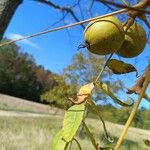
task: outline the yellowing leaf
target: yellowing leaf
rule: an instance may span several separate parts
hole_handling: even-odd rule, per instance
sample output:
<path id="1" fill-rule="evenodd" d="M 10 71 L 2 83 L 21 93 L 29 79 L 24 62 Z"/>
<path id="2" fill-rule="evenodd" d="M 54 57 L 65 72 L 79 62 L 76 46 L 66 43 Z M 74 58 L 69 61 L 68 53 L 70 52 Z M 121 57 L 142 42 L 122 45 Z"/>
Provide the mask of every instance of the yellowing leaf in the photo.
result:
<path id="1" fill-rule="evenodd" d="M 150 146 L 150 140 L 144 140 L 144 142 L 146 146 Z"/>
<path id="2" fill-rule="evenodd" d="M 133 65 L 122 62 L 124 61 L 115 60 L 117 59 L 113 59 L 109 60 L 109 62 L 107 63 L 107 67 L 115 74 L 123 74 L 132 72 L 136 72 L 137 75 L 137 70 L 136 69 Z"/>
<path id="3" fill-rule="evenodd" d="M 112 98 L 112 100 L 122 106 L 127 106 L 125 107 L 129 106 L 132 106 L 133 104 L 134 103 L 128 104 L 127 104 L 118 99 L 111 91 L 108 86 L 107 84 L 101 82 L 101 83 L 98 84 L 98 85 L 108 96 Z"/>
<path id="4" fill-rule="evenodd" d="M 80 105 L 75 105 L 69 108 L 65 114 L 63 122 L 63 138 L 66 139 L 64 140 L 68 142 L 72 140 L 76 133 L 82 121 L 84 113 L 85 108 L 84 104 L 78 104 Z"/>
<path id="5" fill-rule="evenodd" d="M 84 95 L 88 95 L 91 94 L 92 91 L 94 87 L 94 83 L 90 83 L 88 84 L 87 84 L 81 87 L 77 95 L 80 96 Z"/>
<path id="6" fill-rule="evenodd" d="M 53 138 L 51 149 L 54 150 L 64 150 L 66 146 L 67 143 L 63 140 L 63 130 L 61 130 L 54 136 L 54 140 Z"/>
<path id="7" fill-rule="evenodd" d="M 74 99 L 70 98 L 70 99 L 73 103 L 78 104 L 85 102 L 90 95 L 92 91 L 94 88 L 94 83 L 91 83 L 87 84 L 81 87 L 78 93 L 77 94 L 76 98 Z"/>

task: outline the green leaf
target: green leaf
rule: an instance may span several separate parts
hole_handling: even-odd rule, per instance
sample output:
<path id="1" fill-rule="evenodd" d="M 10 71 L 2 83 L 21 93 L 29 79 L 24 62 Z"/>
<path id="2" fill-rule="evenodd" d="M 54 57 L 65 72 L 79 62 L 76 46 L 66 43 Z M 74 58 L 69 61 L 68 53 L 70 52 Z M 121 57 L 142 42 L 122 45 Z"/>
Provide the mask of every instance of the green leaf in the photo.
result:
<path id="1" fill-rule="evenodd" d="M 67 112 L 65 114 L 63 122 L 63 138 L 66 139 L 64 140 L 68 142 L 72 140 L 76 133 L 82 121 L 84 113 L 85 108 L 84 104 L 79 104 L 81 105 L 75 105 L 69 108 Z"/>
<path id="2" fill-rule="evenodd" d="M 109 62 L 107 63 L 107 67 L 115 74 L 124 74 L 132 72 L 136 72 L 136 76 L 137 75 L 137 71 L 135 67 L 133 65 L 125 63 L 125 62 L 114 59 L 113 59 L 109 60 Z"/>
<path id="3" fill-rule="evenodd" d="M 97 84 L 108 96 L 112 98 L 112 100 L 120 105 L 125 107 L 129 107 L 133 105 L 133 101 L 131 104 L 127 104 L 123 102 L 120 100 L 115 96 L 114 95 L 109 88 L 107 84 L 100 82 L 101 83 Z"/>
<path id="4" fill-rule="evenodd" d="M 61 129 L 54 137 L 54 138 L 52 142 L 52 148 L 51 146 L 52 150 L 65 150 L 65 148 L 67 144 L 63 139 L 63 130 Z"/>
<path id="5" fill-rule="evenodd" d="M 150 140 L 146 139 L 148 140 L 144 140 L 144 142 L 146 146 L 150 146 Z"/>
<path id="6" fill-rule="evenodd" d="M 88 135 L 92 143 L 96 150 L 98 147 L 96 146 L 98 146 L 95 139 L 93 135 L 89 129 L 84 121 L 83 122 L 83 126 L 85 127 L 87 135 Z"/>

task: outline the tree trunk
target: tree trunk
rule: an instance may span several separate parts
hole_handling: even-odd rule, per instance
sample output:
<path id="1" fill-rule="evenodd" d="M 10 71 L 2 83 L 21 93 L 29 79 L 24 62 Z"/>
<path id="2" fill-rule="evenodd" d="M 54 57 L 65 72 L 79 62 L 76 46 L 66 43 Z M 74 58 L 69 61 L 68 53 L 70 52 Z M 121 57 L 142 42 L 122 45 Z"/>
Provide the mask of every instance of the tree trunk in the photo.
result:
<path id="1" fill-rule="evenodd" d="M 19 4 L 21 4 L 23 0 L 0 0 L 0 40 L 1 42 L 4 33 L 11 19 Z"/>

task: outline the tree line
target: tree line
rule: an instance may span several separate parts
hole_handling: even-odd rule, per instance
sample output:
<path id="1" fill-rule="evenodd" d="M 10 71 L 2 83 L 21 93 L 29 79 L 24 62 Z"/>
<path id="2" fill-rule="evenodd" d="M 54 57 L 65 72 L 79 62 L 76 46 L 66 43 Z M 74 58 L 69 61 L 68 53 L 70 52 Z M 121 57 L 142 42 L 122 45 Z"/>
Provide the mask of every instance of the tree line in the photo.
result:
<path id="1" fill-rule="evenodd" d="M 51 88 L 57 84 L 54 78 L 56 75 L 50 71 L 49 70 L 45 70 L 43 66 L 36 65 L 35 61 L 33 57 L 27 53 L 23 53 L 20 48 L 20 47 L 15 44 L 11 44 L 0 48 L 0 93 L 6 94 L 26 99 L 34 101 L 40 102 L 40 95 L 45 91 Z"/>
<path id="2" fill-rule="evenodd" d="M 77 92 L 81 86 L 91 81 L 95 78 L 99 71 L 103 67 L 104 61 L 104 57 L 98 57 L 86 51 L 81 51 L 75 54 L 72 60 L 72 63 L 67 66 L 63 69 L 62 73 L 58 75 L 54 73 L 49 70 L 44 69 L 44 67 L 36 64 L 34 58 L 26 52 L 22 52 L 20 47 L 15 44 L 11 44 L 0 48 L 0 89 L 0 93 L 6 94 L 22 98 L 29 100 L 34 101 L 51 104 L 62 108 L 70 106 L 72 103 L 67 99 L 75 97 Z M 111 82 L 107 77 L 112 75 L 110 71 L 107 68 L 102 77 L 103 80 L 108 83 L 114 92 L 118 92 L 123 87 L 123 83 L 119 80 Z M 101 90 L 96 90 L 93 99 L 96 101 L 100 101 L 107 100 L 107 98 Z M 6 40 L 5 38 L 2 42 Z"/>

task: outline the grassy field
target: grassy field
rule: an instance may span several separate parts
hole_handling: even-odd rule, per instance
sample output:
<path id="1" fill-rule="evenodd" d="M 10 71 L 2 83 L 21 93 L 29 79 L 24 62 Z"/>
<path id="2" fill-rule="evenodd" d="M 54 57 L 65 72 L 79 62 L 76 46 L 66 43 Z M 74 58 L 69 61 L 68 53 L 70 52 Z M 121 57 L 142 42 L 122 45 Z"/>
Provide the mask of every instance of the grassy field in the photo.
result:
<path id="1" fill-rule="evenodd" d="M 52 139 L 53 137 L 56 133 L 61 127 L 61 123 L 60 122 L 62 119 L 58 117 L 46 118 L 35 118 L 23 117 L 25 118 L 19 117 L 0 117 L 0 149 L 3 150 L 50 150 Z M 82 141 L 84 144 L 83 148 L 86 148 L 88 143 L 87 139 L 83 139 Z M 92 146 L 88 146 L 89 149 L 93 149 L 93 147 Z M 75 149 L 77 148 L 76 146 Z"/>
<path id="2" fill-rule="evenodd" d="M 0 150 L 50 150 L 52 139 L 56 133 L 61 129 L 62 122 L 64 111 L 60 109 L 28 101 L 5 95 L 0 94 Z M 144 146 L 143 139 L 149 139 L 150 135 L 150 131 L 146 130 L 143 130 L 135 128 L 130 128 L 123 146 L 121 150 L 148 150 L 148 147 Z M 89 119 L 89 117 L 86 121 L 98 142 L 102 146 L 108 145 L 104 137 L 104 133 L 101 122 L 96 119 Z M 123 127 L 122 125 L 114 124 L 115 123 L 106 122 L 106 126 L 109 133 L 116 141 Z M 83 129 L 79 136 L 75 138 L 79 139 L 79 140 L 83 150 L 94 150 L 94 149 L 89 140 L 86 136 Z M 78 150 L 78 148 L 74 142 L 70 150 Z"/>
<path id="3" fill-rule="evenodd" d="M 0 110 L 4 110 L 11 111 L 16 110 L 14 111 L 19 111 L 39 113 L 45 113 L 49 114 L 47 113 L 54 114 L 62 114 L 63 111 L 62 110 L 58 108 L 50 107 L 49 105 L 45 105 L 43 104 L 30 101 L 27 101 L 27 100 L 15 97 L 2 94 L 0 94 Z"/>
<path id="4" fill-rule="evenodd" d="M 44 117 L 46 118 L 39 117 L 33 118 L 35 117 L 2 117 L 1 115 L 0 120 L 0 149 L 3 150 L 50 150 L 52 139 L 55 134 L 61 127 L 61 125 L 62 117 L 60 116 Z M 126 140 L 124 145 L 121 150 L 148 150 L 148 148 L 144 147 L 139 139 L 141 138 L 139 136 L 135 143 L 135 141 L 130 141 L 131 137 L 129 135 L 128 139 L 130 140 Z M 100 145 L 106 145 L 105 140 L 102 135 L 103 135 L 102 127 L 96 125 L 94 120 L 87 120 L 87 121 L 95 136 L 98 141 L 99 141 Z M 83 150 L 94 150 L 94 149 L 90 142 L 86 137 L 84 131 L 83 131 L 80 138 L 78 137 L 79 140 L 82 146 Z M 112 134 L 113 138 L 114 137 L 119 134 L 120 130 L 119 131 L 116 125 L 116 130 L 113 125 L 109 125 L 108 129 L 109 127 L 112 131 L 112 127 L 114 131 Z M 77 146 L 74 143 L 71 149 L 72 150 L 78 150 Z"/>

